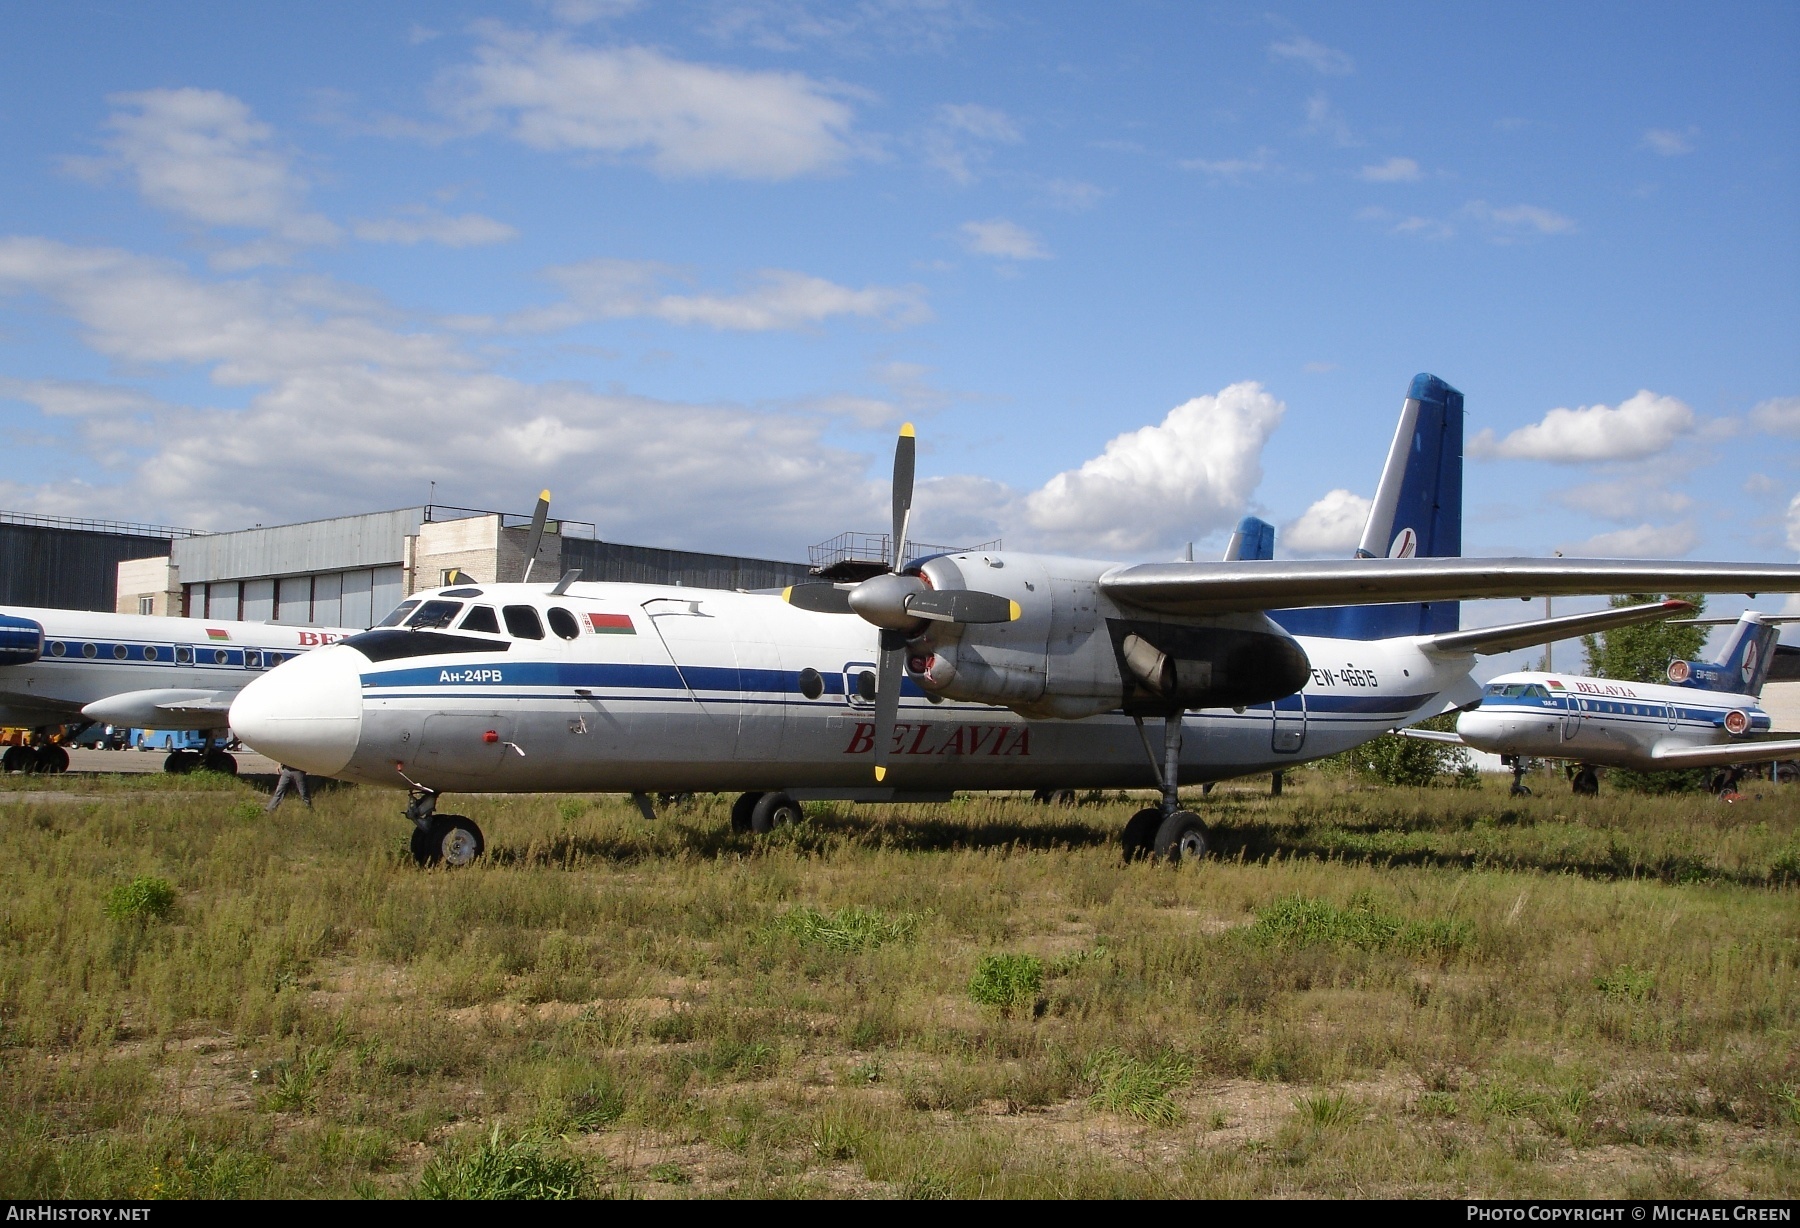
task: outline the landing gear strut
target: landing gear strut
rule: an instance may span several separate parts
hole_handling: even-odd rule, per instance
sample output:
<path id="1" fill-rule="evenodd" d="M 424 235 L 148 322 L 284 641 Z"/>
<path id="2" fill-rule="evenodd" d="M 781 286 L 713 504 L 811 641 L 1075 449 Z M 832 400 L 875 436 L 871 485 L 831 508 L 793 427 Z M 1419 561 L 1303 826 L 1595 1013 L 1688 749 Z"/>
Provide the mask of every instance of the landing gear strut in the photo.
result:
<path id="1" fill-rule="evenodd" d="M 427 867 L 440 864 L 450 867 L 466 866 L 481 856 L 486 845 L 479 826 L 465 816 L 436 813 L 437 792 L 421 788 L 410 792 L 405 816 L 415 825 L 410 841 L 410 850 L 417 864 Z"/>
<path id="2" fill-rule="evenodd" d="M 1722 798 L 1736 794 L 1745 770 L 1740 767 L 1728 767 L 1714 774 L 1709 781 L 1709 790 L 1714 796 Z"/>
<path id="3" fill-rule="evenodd" d="M 1596 796 L 1599 791 L 1599 782 L 1597 770 L 1590 765 L 1583 764 L 1578 768 L 1571 781 L 1572 793 L 1581 796 Z"/>
<path id="4" fill-rule="evenodd" d="M 1162 793 L 1161 806 L 1140 810 L 1128 822 L 1122 836 L 1123 851 L 1127 862 L 1149 856 L 1172 863 L 1204 857 L 1210 849 L 1209 831 L 1199 816 L 1179 806 L 1179 775 L 1183 712 L 1178 710 L 1165 717 L 1163 757 L 1160 767 L 1152 754 L 1152 761 Z M 1141 718 L 1136 718 L 1140 735 L 1144 737 L 1146 752 L 1150 749 Z"/>

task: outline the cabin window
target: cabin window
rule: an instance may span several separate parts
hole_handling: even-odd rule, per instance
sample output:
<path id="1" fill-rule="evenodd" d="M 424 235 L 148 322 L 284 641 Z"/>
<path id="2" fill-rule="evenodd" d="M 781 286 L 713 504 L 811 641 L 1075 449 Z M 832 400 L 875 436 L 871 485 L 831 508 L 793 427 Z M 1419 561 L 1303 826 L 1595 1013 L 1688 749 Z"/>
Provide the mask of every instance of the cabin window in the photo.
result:
<path id="1" fill-rule="evenodd" d="M 400 625 L 407 615 L 421 603 L 418 599 L 404 601 L 376 626 L 381 627 L 392 627 Z"/>
<path id="2" fill-rule="evenodd" d="M 158 649 L 154 646 L 145 646 L 142 650 L 143 660 L 150 661 L 156 661 L 159 657 Z"/>
<path id="3" fill-rule="evenodd" d="M 421 605 L 413 615 L 406 620 L 405 626 L 411 629 L 440 629 L 448 627 L 463 606 L 462 602 L 438 600 L 430 600 Z"/>
<path id="4" fill-rule="evenodd" d="M 808 667 L 800 671 L 798 680 L 800 693 L 807 699 L 812 700 L 820 698 L 824 691 L 824 679 L 818 670 Z"/>
<path id="5" fill-rule="evenodd" d="M 262 666 L 262 661 L 261 652 L 254 650 L 246 650 L 245 654 L 244 663 L 246 668 L 260 669 Z"/>
<path id="6" fill-rule="evenodd" d="M 129 649 L 127 645 L 119 644 L 113 646 L 112 653 L 115 659 L 122 660 L 126 659 L 129 655 Z"/>
<path id="7" fill-rule="evenodd" d="M 213 654 L 214 664 L 223 665 L 228 664 L 230 659 L 230 655 L 228 651 L 223 649 L 216 649 Z"/>
<path id="8" fill-rule="evenodd" d="M 64 643 L 59 641 L 50 643 L 50 656 L 59 658 L 65 656 L 67 649 Z"/>
<path id="9" fill-rule="evenodd" d="M 559 607 L 551 607 L 546 613 L 546 618 L 552 631 L 560 638 L 567 640 L 575 640 L 580 634 L 580 628 L 574 616 L 566 609 Z"/>
<path id="10" fill-rule="evenodd" d="M 191 664 L 193 660 L 193 649 L 184 646 L 175 648 L 175 659 L 178 664 Z"/>
<path id="11" fill-rule="evenodd" d="M 97 646 L 91 643 L 82 645 L 82 656 L 91 659 L 97 656 Z"/>
<path id="12" fill-rule="evenodd" d="M 527 605 L 510 605 L 505 607 L 503 612 L 506 629 L 513 636 L 520 639 L 539 640 L 544 639 L 544 631 L 538 615 L 534 607 Z"/>
<path id="13" fill-rule="evenodd" d="M 460 630 L 499 634 L 499 627 L 495 611 L 491 606 L 477 605 L 470 608 L 460 626 Z"/>
<path id="14" fill-rule="evenodd" d="M 874 671 L 862 670 L 855 677 L 855 692 L 863 701 L 874 702 L 877 696 L 877 679 Z"/>

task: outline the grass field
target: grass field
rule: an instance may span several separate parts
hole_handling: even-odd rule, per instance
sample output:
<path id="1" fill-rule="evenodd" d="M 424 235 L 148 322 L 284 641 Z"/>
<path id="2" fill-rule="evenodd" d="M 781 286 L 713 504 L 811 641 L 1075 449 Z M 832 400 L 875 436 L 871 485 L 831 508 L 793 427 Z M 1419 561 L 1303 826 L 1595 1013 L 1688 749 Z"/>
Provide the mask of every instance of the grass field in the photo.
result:
<path id="1" fill-rule="evenodd" d="M 396 795 L 344 787 L 268 819 L 250 786 L 208 777 L 0 779 L 0 1193 L 7 1197 L 611 1195 L 1067 1196 L 1072 1195 L 1800 1195 L 1800 792 L 1789 786 L 1729 807 L 1701 797 L 1509 800 L 1499 779 L 1478 790 L 1378 790 L 1307 770 L 1272 800 L 1264 779 L 1194 797 L 1222 852 L 1199 866 L 1123 865 L 1115 835 L 1139 801 L 1113 797 L 1058 810 L 991 796 L 911 808 L 810 807 L 807 823 L 762 838 L 728 832 L 728 798 L 703 798 L 647 824 L 624 798 L 456 798 L 487 830 L 489 857 L 456 873 L 412 866 Z"/>

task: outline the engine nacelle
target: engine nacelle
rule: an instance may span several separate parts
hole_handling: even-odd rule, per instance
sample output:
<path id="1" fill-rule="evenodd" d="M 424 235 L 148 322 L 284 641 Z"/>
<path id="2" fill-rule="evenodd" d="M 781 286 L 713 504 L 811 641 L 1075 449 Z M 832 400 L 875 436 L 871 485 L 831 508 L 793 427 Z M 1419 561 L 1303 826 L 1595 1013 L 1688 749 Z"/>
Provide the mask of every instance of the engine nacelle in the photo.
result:
<path id="1" fill-rule="evenodd" d="M 914 682 L 929 695 L 1008 707 L 1027 717 L 1074 719 L 1119 709 L 1162 712 L 1175 708 L 1236 707 L 1272 701 L 1300 690 L 1309 677 L 1310 663 L 1294 638 L 1260 612 L 1180 619 L 1124 610 L 1100 592 L 1098 580 L 1115 563 L 995 552 L 934 556 L 915 569 L 934 590 L 983 590 L 1018 602 L 1022 617 L 1010 623 L 976 624 L 930 623 L 908 641 L 907 669 Z"/>
<path id="2" fill-rule="evenodd" d="M 43 627 L 33 620 L 7 615 L 0 615 L 0 666 L 30 664 L 40 659 L 44 641 Z"/>

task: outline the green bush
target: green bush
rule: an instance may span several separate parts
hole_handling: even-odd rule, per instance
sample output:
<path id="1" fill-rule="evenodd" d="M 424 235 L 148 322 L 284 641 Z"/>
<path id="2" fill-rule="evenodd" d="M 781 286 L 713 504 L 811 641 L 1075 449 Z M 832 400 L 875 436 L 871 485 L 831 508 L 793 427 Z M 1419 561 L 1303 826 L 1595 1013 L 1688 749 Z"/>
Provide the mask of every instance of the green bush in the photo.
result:
<path id="1" fill-rule="evenodd" d="M 1473 946 L 1476 935 L 1472 921 L 1443 919 L 1409 922 L 1377 910 L 1371 901 L 1358 897 L 1342 908 L 1322 900 L 1290 895 L 1277 900 L 1259 911 L 1249 934 L 1259 944 L 1294 949 L 1314 945 L 1340 945 L 1375 951 L 1390 947 L 1426 954 L 1452 954 Z"/>
<path id="2" fill-rule="evenodd" d="M 1044 969 L 1042 961 L 1035 956 L 1020 954 L 997 954 L 983 957 L 969 985 L 970 996 L 978 1004 L 995 1007 L 1006 1013 L 1021 1006 L 1034 1005 L 1042 988 Z"/>
<path id="3" fill-rule="evenodd" d="M 849 906 L 828 914 L 810 907 L 796 908 L 783 915 L 777 923 L 777 928 L 791 935 L 803 945 L 822 946 L 832 950 L 849 952 L 878 947 L 887 943 L 909 940 L 917 928 L 917 918 L 909 913 L 890 919 L 876 909 Z"/>
<path id="4" fill-rule="evenodd" d="M 1176 1125 L 1185 1114 L 1169 1093 L 1191 1082 L 1195 1071 L 1192 1061 L 1184 1055 L 1169 1050 L 1148 1060 L 1134 1058 L 1115 1048 L 1108 1047 L 1097 1051 L 1084 1062 L 1083 1077 L 1095 1088 L 1089 1103 L 1101 1110 L 1127 1114 L 1154 1125 Z"/>
<path id="5" fill-rule="evenodd" d="M 578 1158 L 550 1153 L 541 1139 L 528 1135 L 506 1142 L 497 1123 L 486 1140 L 471 1150 L 453 1145 L 429 1160 L 413 1192 L 418 1198 L 440 1200 L 493 1200 L 516 1199 L 568 1200 L 582 1197 L 590 1185 L 586 1167 Z"/>
<path id="6" fill-rule="evenodd" d="M 1619 966 L 1613 972 L 1596 977 L 1594 983 L 1596 988 L 1605 996 L 1617 1000 L 1641 1001 L 1647 998 L 1654 987 L 1655 979 L 1654 973 L 1647 969 L 1640 969 L 1628 964 Z"/>
<path id="7" fill-rule="evenodd" d="M 1361 779 L 1390 786 L 1417 787 L 1451 786 L 1456 787 L 1479 787 L 1480 776 L 1464 747 L 1453 744 L 1425 740 L 1389 733 L 1381 736 L 1323 762 L 1349 771 Z M 1454 731 L 1457 713 L 1449 712 L 1417 724 L 1417 728 L 1438 731 Z"/>
<path id="8" fill-rule="evenodd" d="M 115 920 L 165 920 L 172 914 L 176 901 L 176 889 L 165 879 L 149 876 L 140 876 L 116 887 L 108 894 L 105 907 L 107 915 Z"/>

